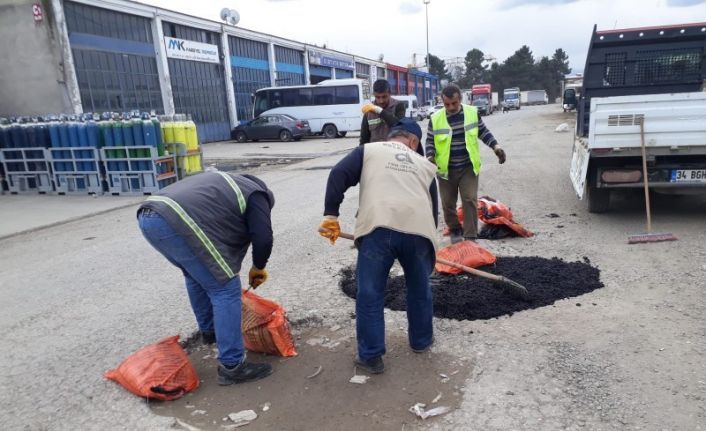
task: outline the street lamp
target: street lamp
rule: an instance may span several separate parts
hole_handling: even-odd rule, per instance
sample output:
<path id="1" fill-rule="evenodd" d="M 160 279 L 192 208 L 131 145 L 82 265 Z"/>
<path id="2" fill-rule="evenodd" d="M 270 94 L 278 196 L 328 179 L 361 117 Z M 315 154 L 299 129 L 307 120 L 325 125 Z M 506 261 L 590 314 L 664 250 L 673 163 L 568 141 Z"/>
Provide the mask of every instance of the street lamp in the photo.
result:
<path id="1" fill-rule="evenodd" d="M 430 2 L 430 0 L 423 0 L 423 4 L 425 5 L 426 21 L 426 54 L 427 52 L 426 58 L 427 72 L 431 73 L 430 72 L 430 64 L 429 43 L 429 36 L 428 15 L 428 6 Z"/>

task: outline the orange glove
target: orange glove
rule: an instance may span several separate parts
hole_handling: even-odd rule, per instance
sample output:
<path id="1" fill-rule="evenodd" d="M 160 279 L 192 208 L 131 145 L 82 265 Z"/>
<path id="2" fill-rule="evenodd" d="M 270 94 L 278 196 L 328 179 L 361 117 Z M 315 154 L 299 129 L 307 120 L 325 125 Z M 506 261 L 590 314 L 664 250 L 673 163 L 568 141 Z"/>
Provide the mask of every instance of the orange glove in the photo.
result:
<path id="1" fill-rule="evenodd" d="M 361 110 L 365 114 L 370 113 L 368 112 L 373 112 L 377 114 L 380 114 L 383 110 L 382 108 L 372 103 L 367 103 L 367 104 L 363 106 Z"/>
<path id="2" fill-rule="evenodd" d="M 334 245 L 340 234 L 340 226 L 336 216 L 325 216 L 320 225 L 320 232 L 319 232 L 321 236 L 329 239 L 332 245 Z"/>
<path id="3" fill-rule="evenodd" d="M 255 289 L 262 284 L 268 279 L 268 272 L 265 268 L 261 269 L 258 268 L 253 265 L 249 272 L 249 285 L 254 289 Z"/>

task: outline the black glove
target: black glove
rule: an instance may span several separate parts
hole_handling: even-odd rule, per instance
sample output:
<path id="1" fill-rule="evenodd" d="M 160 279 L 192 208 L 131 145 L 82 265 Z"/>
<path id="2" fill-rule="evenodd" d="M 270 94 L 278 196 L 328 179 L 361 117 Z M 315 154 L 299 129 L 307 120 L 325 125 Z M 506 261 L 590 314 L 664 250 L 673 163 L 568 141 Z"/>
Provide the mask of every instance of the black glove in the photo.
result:
<path id="1" fill-rule="evenodd" d="M 503 149 L 497 145 L 494 147 L 494 151 L 496 155 L 498 158 L 500 164 L 503 164 L 506 160 L 506 155 Z"/>

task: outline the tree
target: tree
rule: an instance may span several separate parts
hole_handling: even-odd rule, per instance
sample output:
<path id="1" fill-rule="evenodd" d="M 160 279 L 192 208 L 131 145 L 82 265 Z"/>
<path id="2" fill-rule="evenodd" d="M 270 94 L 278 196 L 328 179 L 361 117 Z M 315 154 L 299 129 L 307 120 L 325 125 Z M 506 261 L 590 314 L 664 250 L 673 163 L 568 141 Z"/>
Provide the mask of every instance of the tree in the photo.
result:
<path id="1" fill-rule="evenodd" d="M 464 62 L 465 66 L 465 73 L 464 78 L 469 84 L 469 86 L 480 83 L 484 83 L 487 77 L 487 67 L 483 64 L 485 56 L 481 50 L 475 48 L 467 52 Z"/>
<path id="2" fill-rule="evenodd" d="M 450 80 L 451 78 L 450 74 L 446 67 L 445 61 L 436 56 L 432 54 L 429 54 L 429 73 L 437 76 L 441 80 Z"/>
<path id="3" fill-rule="evenodd" d="M 571 69 L 569 66 L 568 56 L 564 50 L 558 47 L 554 53 L 550 61 L 551 69 L 550 73 L 551 79 L 551 85 L 547 89 L 551 101 L 562 95 L 560 93 L 561 89 L 561 83 L 566 75 L 570 73 Z"/>

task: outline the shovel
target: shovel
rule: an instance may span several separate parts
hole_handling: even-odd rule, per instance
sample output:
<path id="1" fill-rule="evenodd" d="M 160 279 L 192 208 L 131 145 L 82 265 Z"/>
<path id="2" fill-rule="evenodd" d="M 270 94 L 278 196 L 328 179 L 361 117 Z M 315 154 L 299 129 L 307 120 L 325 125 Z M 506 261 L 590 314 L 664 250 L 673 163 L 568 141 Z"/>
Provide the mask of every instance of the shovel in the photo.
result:
<path id="1" fill-rule="evenodd" d="M 511 294 L 515 297 L 522 300 L 528 301 L 531 298 L 525 286 L 503 276 L 496 275 L 450 261 L 438 258 L 435 260 L 439 263 L 453 267 L 473 275 L 487 279 L 499 284 L 506 286 Z M 354 240 L 354 235 L 340 231 L 339 237 L 350 240 Z M 319 228 L 319 232 L 324 232 L 325 230 Z"/>

